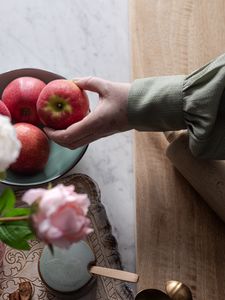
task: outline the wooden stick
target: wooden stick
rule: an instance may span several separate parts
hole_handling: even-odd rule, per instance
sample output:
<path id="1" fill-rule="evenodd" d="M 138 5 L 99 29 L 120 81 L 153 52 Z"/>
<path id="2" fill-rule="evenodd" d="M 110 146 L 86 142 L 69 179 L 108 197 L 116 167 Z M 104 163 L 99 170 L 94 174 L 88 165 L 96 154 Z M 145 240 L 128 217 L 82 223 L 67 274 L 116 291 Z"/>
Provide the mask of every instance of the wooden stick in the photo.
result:
<path id="1" fill-rule="evenodd" d="M 7 222 L 20 221 L 27 220 L 25 221 L 29 220 L 29 217 L 31 216 L 19 216 L 15 217 L 0 217 L 0 222 Z"/>
<path id="2" fill-rule="evenodd" d="M 91 266 L 89 270 L 90 273 L 97 275 L 99 275 L 125 281 L 130 282 L 136 283 L 138 281 L 139 277 L 137 274 L 121 270 L 114 269 L 98 266 Z"/>
<path id="3" fill-rule="evenodd" d="M 194 157 L 190 150 L 189 145 L 188 136 L 184 134 L 181 134 L 174 140 L 169 144 L 166 150 L 166 155 L 175 167 L 190 184 L 225 223 L 225 192 L 224 188 L 225 184 L 225 162 L 217 160 L 209 160 L 201 159 Z"/>

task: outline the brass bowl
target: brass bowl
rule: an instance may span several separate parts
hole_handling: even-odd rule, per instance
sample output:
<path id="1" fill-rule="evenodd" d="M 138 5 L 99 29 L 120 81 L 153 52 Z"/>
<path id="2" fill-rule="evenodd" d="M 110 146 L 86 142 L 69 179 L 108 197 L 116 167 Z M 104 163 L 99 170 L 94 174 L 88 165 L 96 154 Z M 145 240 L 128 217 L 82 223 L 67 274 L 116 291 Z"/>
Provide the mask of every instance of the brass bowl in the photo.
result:
<path id="1" fill-rule="evenodd" d="M 159 290 L 155 289 L 145 289 L 141 291 L 136 295 L 135 300 L 171 300 L 171 298 L 163 292 Z"/>

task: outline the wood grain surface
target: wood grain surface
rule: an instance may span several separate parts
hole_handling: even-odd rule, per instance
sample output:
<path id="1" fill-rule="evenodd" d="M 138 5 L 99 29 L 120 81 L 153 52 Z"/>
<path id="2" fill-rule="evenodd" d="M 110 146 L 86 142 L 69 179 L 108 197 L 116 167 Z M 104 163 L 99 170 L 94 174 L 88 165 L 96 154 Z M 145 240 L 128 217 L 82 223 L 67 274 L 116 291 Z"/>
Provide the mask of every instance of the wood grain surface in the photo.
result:
<path id="1" fill-rule="evenodd" d="M 191 288 L 194 298 L 198 300 L 212 300 L 225 299 L 225 225 L 214 213 L 183 177 L 175 170 L 165 154 L 168 143 L 162 133 L 139 133 L 134 134 L 135 144 L 136 199 L 137 221 L 137 272 L 140 276 L 138 290 L 146 288 L 157 288 L 165 290 L 165 282 L 172 279 L 182 281 Z M 225 51 L 225 2 L 221 0 L 212 1 L 202 0 L 189 1 L 171 0 L 131 0 L 130 5 L 130 28 L 132 48 L 132 64 L 133 78 L 173 74 L 187 74 Z"/>

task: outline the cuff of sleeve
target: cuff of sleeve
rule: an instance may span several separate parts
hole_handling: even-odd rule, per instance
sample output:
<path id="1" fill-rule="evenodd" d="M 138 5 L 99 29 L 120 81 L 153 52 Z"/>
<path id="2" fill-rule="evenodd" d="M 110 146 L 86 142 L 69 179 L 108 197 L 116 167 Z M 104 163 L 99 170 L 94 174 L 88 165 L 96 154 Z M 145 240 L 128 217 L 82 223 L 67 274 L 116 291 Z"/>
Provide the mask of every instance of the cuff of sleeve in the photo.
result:
<path id="1" fill-rule="evenodd" d="M 149 131 L 164 131 L 185 129 L 186 127 L 183 114 L 183 101 L 182 92 L 185 76 L 180 75 L 178 76 L 171 76 L 153 77 L 142 79 L 138 79 L 133 82 L 131 88 L 128 99 L 128 120 L 131 127 L 138 130 Z"/>

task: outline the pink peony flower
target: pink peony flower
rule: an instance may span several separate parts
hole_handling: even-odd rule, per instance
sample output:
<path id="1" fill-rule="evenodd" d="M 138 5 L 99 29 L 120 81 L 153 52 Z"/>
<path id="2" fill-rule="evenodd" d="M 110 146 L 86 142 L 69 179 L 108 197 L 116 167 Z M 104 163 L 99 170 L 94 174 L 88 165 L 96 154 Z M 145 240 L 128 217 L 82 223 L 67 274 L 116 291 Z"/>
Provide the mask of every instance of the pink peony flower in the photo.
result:
<path id="1" fill-rule="evenodd" d="M 90 202 L 86 194 L 77 194 L 73 185 L 66 186 L 59 184 L 51 189 L 36 188 L 38 189 L 31 189 L 24 193 L 22 200 L 31 205 L 37 203 L 38 205 L 38 210 L 32 216 L 33 226 L 36 232 L 38 238 L 48 244 L 52 244 L 61 248 L 67 248 L 72 244 L 82 239 L 93 230 L 90 227 L 90 221 L 86 216 Z"/>

